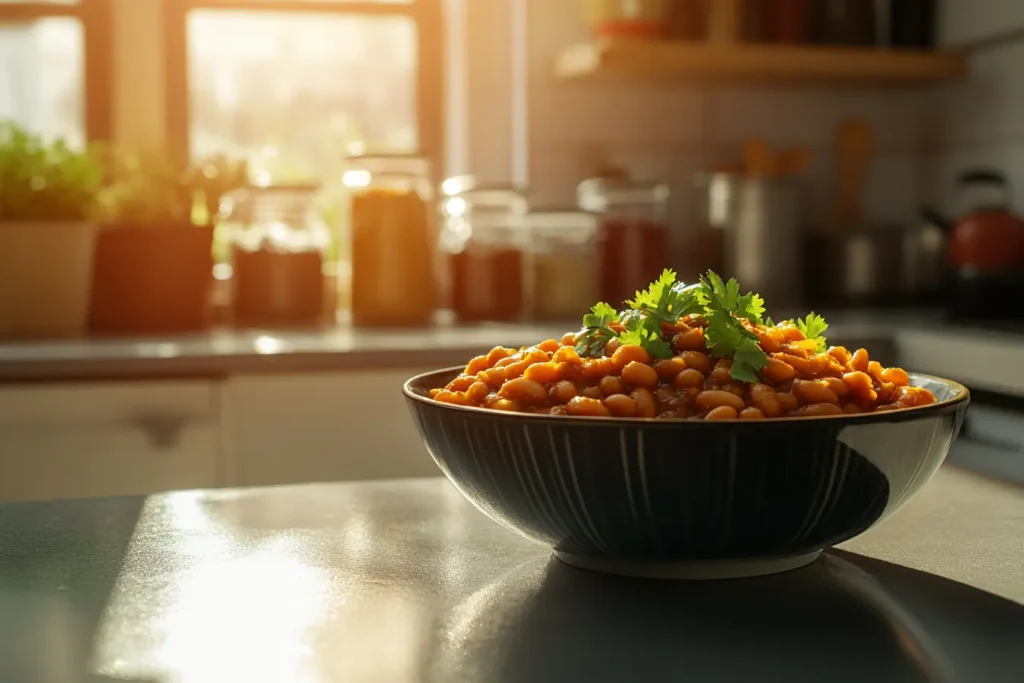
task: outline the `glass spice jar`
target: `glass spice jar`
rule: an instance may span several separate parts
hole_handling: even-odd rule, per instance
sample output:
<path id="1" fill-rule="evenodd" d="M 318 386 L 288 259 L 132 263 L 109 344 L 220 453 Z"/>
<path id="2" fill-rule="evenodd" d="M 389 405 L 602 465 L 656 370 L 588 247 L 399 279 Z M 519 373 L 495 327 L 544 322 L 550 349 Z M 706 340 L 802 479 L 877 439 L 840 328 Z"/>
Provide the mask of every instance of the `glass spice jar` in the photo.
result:
<path id="1" fill-rule="evenodd" d="M 594 215 L 577 210 L 554 210 L 534 210 L 527 214 L 526 221 L 532 252 L 532 284 L 531 311 L 536 318 L 543 320 L 566 320 L 579 318 L 591 307 L 597 298 L 596 240 L 598 225 Z"/>
<path id="2" fill-rule="evenodd" d="M 231 256 L 231 302 L 232 320 L 236 326 L 295 326 L 316 325 L 326 322 L 324 263 L 331 244 L 330 232 L 315 210 L 313 204 L 319 190 L 317 186 L 270 186 L 248 188 L 231 193 L 222 200 L 220 230 L 226 234 Z"/>
<path id="3" fill-rule="evenodd" d="M 408 327 L 425 326 L 433 323 L 437 300 L 436 262 L 437 243 L 433 189 L 429 177 L 429 164 L 421 157 L 402 155 L 367 155 L 349 159 L 349 167 L 342 180 L 350 195 L 351 255 L 351 317 L 354 326 L 383 327 Z"/>
<path id="4" fill-rule="evenodd" d="M 459 320 L 465 322 L 490 321 L 508 321 L 520 317 L 523 312 L 525 286 L 524 271 L 527 242 L 524 221 L 528 203 L 520 190 L 510 186 L 487 186 L 473 185 L 445 198 L 440 206 L 444 222 L 440 242 L 441 251 L 447 261 L 450 278 L 450 295 L 451 307 Z"/>
<path id="5" fill-rule="evenodd" d="M 578 204 L 580 209 L 598 215 L 597 248 L 598 278 L 600 299 L 616 307 L 657 278 L 670 261 L 670 235 L 665 216 L 669 194 L 668 186 L 660 183 L 611 178 L 594 178 L 582 182 L 578 188 Z"/>

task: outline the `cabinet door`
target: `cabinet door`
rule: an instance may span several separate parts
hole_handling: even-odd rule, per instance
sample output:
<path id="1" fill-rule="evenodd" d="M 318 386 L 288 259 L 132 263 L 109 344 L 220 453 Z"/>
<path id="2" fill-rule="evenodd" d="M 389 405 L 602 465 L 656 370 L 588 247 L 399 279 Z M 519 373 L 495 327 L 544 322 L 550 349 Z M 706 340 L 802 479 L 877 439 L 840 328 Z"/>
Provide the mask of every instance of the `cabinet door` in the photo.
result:
<path id="1" fill-rule="evenodd" d="M 19 385 L 0 388 L 0 500 L 31 500 L 79 497 L 138 495 L 170 490 L 221 486 L 219 411 L 215 385 L 205 381 L 155 382 L 87 382 L 71 384 Z"/>
<path id="2" fill-rule="evenodd" d="M 233 457 L 229 466 L 231 485 L 251 486 L 309 482 L 428 476 L 440 475 L 439 471 L 422 444 L 404 401 L 400 388 L 407 378 L 424 370 L 392 370 L 232 377 L 228 382 Z"/>

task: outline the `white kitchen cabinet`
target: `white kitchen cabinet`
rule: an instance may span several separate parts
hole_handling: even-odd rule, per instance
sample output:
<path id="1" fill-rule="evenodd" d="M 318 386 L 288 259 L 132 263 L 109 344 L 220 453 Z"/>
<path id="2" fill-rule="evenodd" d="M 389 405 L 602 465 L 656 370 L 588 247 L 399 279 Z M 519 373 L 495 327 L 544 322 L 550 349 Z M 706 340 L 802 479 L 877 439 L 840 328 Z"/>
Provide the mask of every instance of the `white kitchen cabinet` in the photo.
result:
<path id="1" fill-rule="evenodd" d="M 401 385 L 408 377 L 426 370 L 408 369 L 345 371 L 331 373 L 237 376 L 228 379 L 225 398 L 232 456 L 227 464 L 230 485 L 253 486 L 291 483 L 440 475 L 439 471 L 422 444 L 401 393 Z"/>
<path id="2" fill-rule="evenodd" d="M 145 494 L 170 490 L 216 487 L 224 484 L 217 384 L 211 381 L 178 381 L 106 382 L 10 385 L 0 388 L 0 501 Z"/>

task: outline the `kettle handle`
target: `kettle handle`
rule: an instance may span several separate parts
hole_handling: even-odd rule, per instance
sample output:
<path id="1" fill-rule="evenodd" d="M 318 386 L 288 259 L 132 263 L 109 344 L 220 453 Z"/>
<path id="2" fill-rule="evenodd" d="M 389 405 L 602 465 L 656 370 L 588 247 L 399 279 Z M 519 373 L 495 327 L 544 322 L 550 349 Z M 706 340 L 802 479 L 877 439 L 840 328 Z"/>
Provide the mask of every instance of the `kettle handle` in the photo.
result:
<path id="1" fill-rule="evenodd" d="M 970 169 L 963 172 L 958 176 L 957 183 L 960 188 L 975 185 L 982 185 L 998 187 L 1002 191 L 1004 202 L 1000 208 L 1007 208 L 1013 205 L 1013 199 L 1010 185 L 1004 173 L 998 170 L 981 168 L 983 169 Z"/>

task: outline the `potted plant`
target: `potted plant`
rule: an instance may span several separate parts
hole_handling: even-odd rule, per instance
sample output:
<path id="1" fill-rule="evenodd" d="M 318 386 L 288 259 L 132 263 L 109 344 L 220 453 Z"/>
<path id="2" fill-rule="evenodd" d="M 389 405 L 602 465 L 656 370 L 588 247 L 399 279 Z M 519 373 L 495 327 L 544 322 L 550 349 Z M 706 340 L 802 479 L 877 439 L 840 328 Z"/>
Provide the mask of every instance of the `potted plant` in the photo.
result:
<path id="1" fill-rule="evenodd" d="M 76 336 L 84 330 L 87 319 L 95 240 L 95 225 L 90 221 L 103 177 L 101 164 L 94 150 L 78 151 L 71 149 L 62 141 L 48 142 L 11 122 L 0 121 L 0 338 Z"/>
<path id="2" fill-rule="evenodd" d="M 209 325 L 212 284 L 212 248 L 216 211 L 209 206 L 214 191 L 223 192 L 204 164 L 188 167 L 156 153 L 119 153 L 111 161 L 109 184 L 100 198 L 108 217 L 98 239 L 94 277 L 91 323 L 94 332 L 109 334 L 148 334 L 182 332 L 202 329 Z"/>

